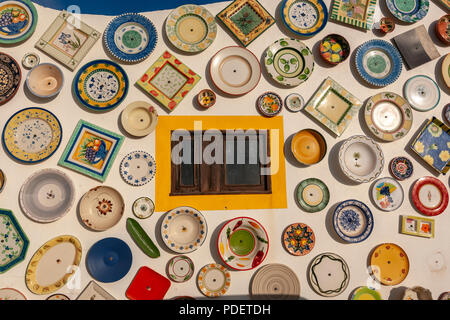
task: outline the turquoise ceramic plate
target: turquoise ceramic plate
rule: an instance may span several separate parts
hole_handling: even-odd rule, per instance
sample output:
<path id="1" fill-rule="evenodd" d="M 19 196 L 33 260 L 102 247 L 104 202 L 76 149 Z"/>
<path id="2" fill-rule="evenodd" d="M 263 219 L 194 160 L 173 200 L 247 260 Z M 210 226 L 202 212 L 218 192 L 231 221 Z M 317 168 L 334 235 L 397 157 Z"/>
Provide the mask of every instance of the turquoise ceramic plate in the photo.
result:
<path id="1" fill-rule="evenodd" d="M 422 19 L 427 15 L 429 8 L 429 0 L 386 0 L 386 4 L 389 10 L 395 17 L 401 21 L 410 23 L 418 21 Z"/>

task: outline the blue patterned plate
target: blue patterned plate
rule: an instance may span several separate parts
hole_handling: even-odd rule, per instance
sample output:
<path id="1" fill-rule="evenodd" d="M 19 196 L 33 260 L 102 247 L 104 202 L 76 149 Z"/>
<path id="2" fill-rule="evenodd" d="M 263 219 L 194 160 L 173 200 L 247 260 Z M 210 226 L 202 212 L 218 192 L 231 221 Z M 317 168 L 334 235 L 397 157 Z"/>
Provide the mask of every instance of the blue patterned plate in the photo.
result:
<path id="1" fill-rule="evenodd" d="M 0 53 L 0 73 L 2 77 L 0 85 L 0 105 L 3 105 L 14 97 L 18 90 L 21 82 L 21 70 L 19 64 L 9 55 L 4 53 Z"/>
<path id="2" fill-rule="evenodd" d="M 285 26 L 295 34 L 303 36 L 312 36 L 320 32 L 325 26 L 328 20 L 328 10 L 325 4 L 322 0 L 284 0 L 281 7 L 281 16 Z"/>
<path id="3" fill-rule="evenodd" d="M 396 48 L 388 42 L 383 40 L 375 39 L 366 42 L 357 49 L 355 61 L 357 70 L 359 74 L 365 81 L 374 86 L 383 87 L 388 85 L 396 81 L 400 75 L 402 70 L 402 59 L 400 54 Z"/>
<path id="4" fill-rule="evenodd" d="M 429 0 L 386 0 L 386 4 L 389 10 L 395 17 L 401 21 L 412 23 L 418 21 L 422 19 L 427 15 L 429 8 Z"/>
<path id="5" fill-rule="evenodd" d="M 156 29 L 154 25 L 149 19 L 142 15 L 135 13 L 127 13 L 119 16 L 113 19 L 108 25 L 104 34 L 104 43 L 108 52 L 117 59 L 129 63 L 135 63 L 146 59 L 155 48 L 158 38 Z"/>
<path id="6" fill-rule="evenodd" d="M 357 200 L 347 200 L 340 203 L 334 212 L 333 219 L 333 226 L 339 237 L 348 242 L 353 243 L 362 242 L 370 236 L 373 228 L 373 217 L 369 208 L 363 203 Z"/>
<path id="7" fill-rule="evenodd" d="M 5 44 L 12 44 L 24 41 L 32 35 L 36 27 L 38 19 L 38 15 L 35 7 L 31 1 L 27 0 L 2 0 L 0 3 L 0 43 Z"/>
<path id="8" fill-rule="evenodd" d="M 146 152 L 142 151 L 134 151 L 129 154 L 123 158 L 120 167 L 120 173 L 125 182 L 131 185 L 136 186 L 141 186 L 146 184 L 152 180 L 155 174 L 156 170 L 156 164 L 154 159 L 151 155 Z"/>

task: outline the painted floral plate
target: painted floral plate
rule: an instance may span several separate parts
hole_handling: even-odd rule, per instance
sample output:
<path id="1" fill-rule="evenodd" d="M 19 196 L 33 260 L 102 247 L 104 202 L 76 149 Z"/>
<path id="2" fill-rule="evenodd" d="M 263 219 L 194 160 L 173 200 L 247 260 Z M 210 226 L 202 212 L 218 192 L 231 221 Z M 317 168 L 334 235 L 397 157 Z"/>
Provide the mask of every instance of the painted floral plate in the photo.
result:
<path id="1" fill-rule="evenodd" d="M 343 36 L 336 34 L 331 34 L 323 38 L 319 46 L 319 51 L 322 58 L 329 63 L 333 65 L 336 65 L 346 60 L 350 55 L 350 46 L 347 40 Z"/>
<path id="2" fill-rule="evenodd" d="M 14 44 L 28 39 L 34 33 L 38 20 L 38 14 L 36 9 L 32 2 L 28 0 L 9 0 L 0 2 L 0 44 Z"/>
<path id="3" fill-rule="evenodd" d="M 333 227 L 340 238 L 347 242 L 354 243 L 358 243 L 367 239 L 370 235 L 373 229 L 373 225 L 374 223 L 372 214 L 367 205 L 357 200 L 347 200 L 340 203 L 335 210 L 333 216 Z"/>
<path id="4" fill-rule="evenodd" d="M 213 263 L 205 266 L 201 269 L 198 275 L 197 280 L 197 284 L 200 291 L 206 296 L 212 298 L 223 296 L 228 290 L 230 286 L 231 282 L 231 277 L 230 272 L 225 269 L 222 265 Z"/>
<path id="5" fill-rule="evenodd" d="M 0 84 L 0 105 L 4 104 L 13 98 L 17 92 L 19 88 L 22 76 L 20 67 L 14 58 L 5 53 L 0 53 L 0 74 L 2 80 Z"/>
<path id="6" fill-rule="evenodd" d="M 317 131 L 313 129 L 305 129 L 296 133 L 292 139 L 291 144 L 291 151 L 295 158 L 298 162 L 304 165 L 312 165 L 318 163 L 325 157 L 327 150 L 327 146 L 325 138 Z"/>
<path id="7" fill-rule="evenodd" d="M 388 177 L 383 177 L 385 178 L 378 179 L 373 186 L 371 196 L 372 194 L 372 199 L 378 208 L 384 211 L 394 211 L 401 207 L 404 200 L 404 192 L 402 187 L 400 183 L 396 180 L 392 178 Z"/>
<path id="8" fill-rule="evenodd" d="M 19 291 L 15 289 L 11 288 L 1 288 L 0 291 L 0 301 L 8 301 L 23 300 L 27 300 L 25 296 Z"/>
<path id="9" fill-rule="evenodd" d="M 396 157 L 391 160 L 389 167 L 390 172 L 396 179 L 401 181 L 407 179 L 411 177 L 414 171 L 413 163 L 408 158 L 404 157 Z"/>
<path id="10" fill-rule="evenodd" d="M 21 162 L 28 163 L 35 163 L 43 161 L 50 157 L 58 148 L 62 139 L 62 127 L 57 117 L 49 111 L 41 108 L 34 107 L 21 110 L 14 114 L 7 122 L 4 128 L 2 138 L 5 149 L 13 158 Z"/>
<path id="11" fill-rule="evenodd" d="M 440 180 L 433 177 L 423 177 L 416 181 L 413 187 L 412 192 L 412 198 L 414 205 L 419 211 L 425 215 L 430 216 L 435 216 L 439 215 L 444 212 L 448 206 L 449 200 L 449 195 L 446 187 Z"/>
<path id="12" fill-rule="evenodd" d="M 301 208 L 307 212 L 313 213 L 314 212 L 318 212 L 324 209 L 328 205 L 330 197 L 330 193 L 328 188 L 323 181 L 315 178 L 310 178 L 302 181 L 298 186 L 296 192 L 296 199 Z"/>
<path id="13" fill-rule="evenodd" d="M 264 55 L 264 65 L 267 72 L 274 81 L 285 86 L 291 87 L 295 87 L 308 80 L 314 69 L 314 58 L 310 49 L 302 42 L 296 39 L 283 38 L 276 41 L 267 48 Z"/>
<path id="14" fill-rule="evenodd" d="M 286 27 L 291 31 L 300 36 L 312 36 L 320 32 L 325 26 L 328 20 L 328 8 L 322 0 L 284 0 L 281 6 L 281 17 Z"/>
<path id="15" fill-rule="evenodd" d="M 258 97 L 256 104 L 259 111 L 263 116 L 269 117 L 273 117 L 280 113 L 282 110 L 283 105 L 283 101 L 281 97 L 277 94 L 273 92 L 267 92 Z"/>
<path id="16" fill-rule="evenodd" d="M 194 265 L 191 259 L 187 256 L 179 255 L 181 256 L 176 256 L 170 259 L 167 264 L 166 270 L 169 277 L 172 281 L 179 283 L 185 282 L 191 279 L 194 273 Z"/>
<path id="17" fill-rule="evenodd" d="M 253 269 L 262 263 L 267 255 L 269 248 L 269 240 L 268 235 L 263 226 L 257 221 L 248 217 L 239 217 L 229 221 L 224 225 L 219 234 L 217 240 L 217 249 L 222 260 L 229 268 L 240 271 Z"/>
<path id="18" fill-rule="evenodd" d="M 411 78 L 405 83 L 404 88 L 404 95 L 410 104 L 415 110 L 425 112 L 433 109 L 439 104 L 440 98 L 440 90 L 437 84 L 434 80 L 427 76 L 423 75 L 416 75 Z"/>
<path id="19" fill-rule="evenodd" d="M 395 17 L 401 21 L 406 22 L 412 23 L 423 19 L 427 15 L 429 8 L 429 0 L 386 0 L 387 7 L 394 17 Z"/>
<path id="20" fill-rule="evenodd" d="M 450 45 L 450 32 L 447 30 L 450 30 L 450 14 L 448 14 L 443 16 L 436 22 L 435 27 L 435 33 L 438 38 L 446 45 Z"/>
<path id="21" fill-rule="evenodd" d="M 295 223 L 288 226 L 285 230 L 283 234 L 283 243 L 286 250 L 291 254 L 295 256 L 302 256 L 307 254 L 311 252 L 314 247 L 315 241 L 315 236 L 313 231 L 308 225 L 301 223 Z"/>
<path id="22" fill-rule="evenodd" d="M 134 151 L 125 156 L 122 161 L 120 165 L 120 173 L 124 181 L 129 184 L 133 186 L 142 186 L 146 184 L 152 180 L 156 173 L 156 165 L 155 161 L 151 155 L 146 152 L 142 151 Z"/>
<path id="23" fill-rule="evenodd" d="M 355 289 L 352 295 L 351 300 L 382 300 L 380 293 L 377 291 L 365 286 L 363 286 L 356 289 Z"/>
<path id="24" fill-rule="evenodd" d="M 131 135 L 137 137 L 143 137 L 148 135 L 154 131 L 156 127 L 158 120 L 158 114 L 156 110 L 153 106 L 146 102 L 141 101 L 137 101 L 130 104 L 122 111 L 121 116 L 121 123 L 123 128 Z"/>
<path id="25" fill-rule="evenodd" d="M 135 216 L 141 219 L 145 219 L 150 217 L 154 212 L 155 208 L 155 206 L 153 202 L 150 198 L 146 197 L 140 197 L 134 201 L 132 209 Z"/>
<path id="26" fill-rule="evenodd" d="M 370 255 L 369 260 L 369 267 L 371 275 L 379 282 L 384 285 L 391 286 L 397 285 L 405 279 L 409 271 L 410 264 L 406 252 L 398 245 L 391 243 L 384 243 L 377 246 Z"/>
<path id="27" fill-rule="evenodd" d="M 286 265 L 276 263 L 272 263 L 264 266 L 257 270 L 251 282 L 251 286 L 250 290 L 252 298 L 260 300 L 296 300 L 300 298 L 300 282 L 295 272 Z"/>

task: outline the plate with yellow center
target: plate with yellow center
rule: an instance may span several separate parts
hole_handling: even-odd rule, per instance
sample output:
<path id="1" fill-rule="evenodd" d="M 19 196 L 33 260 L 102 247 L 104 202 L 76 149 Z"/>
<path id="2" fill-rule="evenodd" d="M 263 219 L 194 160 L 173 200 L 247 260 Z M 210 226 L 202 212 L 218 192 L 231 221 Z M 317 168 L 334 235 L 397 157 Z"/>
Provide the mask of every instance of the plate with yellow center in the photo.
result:
<path id="1" fill-rule="evenodd" d="M 372 276 L 383 285 L 391 286 L 400 284 L 406 277 L 409 271 L 409 260 L 405 251 L 398 245 L 391 243 L 385 243 L 377 246 L 372 252 L 370 258 L 370 267 Z"/>
<path id="2" fill-rule="evenodd" d="M 329 202 L 330 196 L 329 190 L 325 183 L 318 179 L 314 178 L 311 178 L 304 180 L 298 185 L 296 193 L 296 198 L 297 202 L 302 209 L 307 212 L 313 213 L 314 212 L 318 212 L 326 208 Z"/>
<path id="3" fill-rule="evenodd" d="M 327 147 L 326 142 L 324 138 L 318 131 L 311 129 L 306 129 L 298 132 L 293 138 L 291 144 L 291 151 L 294 156 L 300 164 L 308 165 L 312 165 L 317 163 L 321 161 L 325 156 L 327 151 Z"/>

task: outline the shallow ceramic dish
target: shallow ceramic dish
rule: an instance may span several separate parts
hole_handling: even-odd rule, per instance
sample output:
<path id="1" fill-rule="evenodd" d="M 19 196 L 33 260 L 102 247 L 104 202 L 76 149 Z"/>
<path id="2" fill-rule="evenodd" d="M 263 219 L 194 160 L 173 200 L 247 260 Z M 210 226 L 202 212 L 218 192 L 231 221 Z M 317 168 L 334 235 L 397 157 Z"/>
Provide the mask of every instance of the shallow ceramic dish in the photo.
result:
<path id="1" fill-rule="evenodd" d="M 433 109 L 439 104 L 440 98 L 440 92 L 439 88 L 437 84 L 434 80 L 427 76 L 423 75 L 416 75 L 407 81 L 404 86 L 404 95 L 407 100 L 412 107 L 416 110 L 425 112 Z"/>
<path id="2" fill-rule="evenodd" d="M 254 89 L 259 83 L 261 75 L 261 69 L 259 61 L 253 53 L 243 47 L 235 46 L 230 46 L 222 49 L 213 56 L 210 62 L 209 74 L 216 87 L 225 93 L 235 96 L 243 95 L 248 93 Z"/>
<path id="3" fill-rule="evenodd" d="M 327 147 L 326 142 L 324 138 L 318 131 L 311 129 L 305 129 L 300 131 L 292 138 L 291 147 L 291 151 L 295 158 L 301 163 L 305 165 L 312 165 L 317 163 L 321 161 L 325 156 L 327 151 Z"/>
<path id="4" fill-rule="evenodd" d="M 286 27 L 291 31 L 300 36 L 312 36 L 320 32 L 325 26 L 328 20 L 328 8 L 322 0 L 284 0 L 281 6 L 281 16 Z"/>
<path id="5" fill-rule="evenodd" d="M 314 247 L 315 241 L 315 236 L 313 231 L 308 225 L 301 223 L 295 223 L 288 226 L 285 230 L 283 234 L 283 244 L 286 250 L 291 254 L 295 256 L 302 256 L 307 254 L 311 252 Z"/>
<path id="6" fill-rule="evenodd" d="M 398 245 L 391 243 L 385 243 L 377 246 L 372 252 L 369 258 L 369 269 L 372 276 L 379 282 L 384 285 L 389 286 L 397 285 L 405 279 L 409 271 L 409 266 L 410 266 L 408 257 L 405 251 Z"/>
<path id="7" fill-rule="evenodd" d="M 397 94 L 390 92 L 382 92 L 370 98 L 367 102 L 365 108 L 365 123 L 372 133 L 378 138 L 385 141 L 395 141 L 407 135 L 411 128 L 413 120 L 413 113 L 407 101 Z"/>
<path id="8" fill-rule="evenodd" d="M 185 256 L 175 256 L 168 261 L 166 268 L 167 274 L 172 281 L 179 283 L 185 282 L 191 279 L 194 273 L 194 265 L 192 261 L 189 257 Z"/>
<path id="9" fill-rule="evenodd" d="M 0 105 L 4 104 L 13 98 L 17 92 L 19 88 L 22 76 L 20 67 L 14 58 L 5 53 L 0 53 L 0 74 L 3 74 L 2 81 L 0 85 Z"/>
<path id="10" fill-rule="evenodd" d="M 339 255 L 332 253 L 324 253 L 315 257 L 310 264 L 307 277 L 312 288 L 319 295 L 327 297 L 333 297 L 338 295 L 345 291 L 348 285 L 350 277 L 350 271 L 346 262 Z"/>
<path id="11" fill-rule="evenodd" d="M 155 27 L 151 21 L 143 15 L 135 13 L 127 13 L 116 17 L 109 23 L 104 33 L 104 44 L 109 54 L 121 61 L 129 63 L 136 63 L 145 60 L 153 51 L 156 45 L 158 38 L 157 32 Z"/>
<path id="12" fill-rule="evenodd" d="M 180 50 L 193 53 L 202 51 L 209 47 L 215 40 L 217 33 L 217 27 L 214 16 L 204 7 L 193 4 L 179 6 L 171 12 L 167 18 L 165 24 L 165 31 L 168 39 L 174 46 Z"/>
<path id="13" fill-rule="evenodd" d="M 390 172 L 396 179 L 401 181 L 407 179 L 411 177 L 414 171 L 413 163 L 408 158 L 404 157 L 396 157 L 391 160 L 389 167 Z"/>
<path id="14" fill-rule="evenodd" d="M 350 46 L 347 40 L 343 36 L 336 34 L 331 34 L 323 38 L 319 46 L 319 51 L 322 58 L 329 63 L 335 65 L 345 61 L 349 57 L 350 53 Z"/>
<path id="15" fill-rule="evenodd" d="M 285 98 L 285 105 L 287 109 L 293 112 L 297 112 L 303 109 L 303 108 L 305 104 L 304 98 L 299 94 L 295 93 L 292 93 Z"/>
<path id="16" fill-rule="evenodd" d="M 21 189 L 19 195 L 19 199 L 20 205 L 25 215 L 36 222 L 47 223 L 53 222 L 60 219 L 68 213 L 74 202 L 75 194 L 75 187 L 70 177 L 60 170 L 54 169 L 44 169 L 35 173 L 26 180 Z"/>
<path id="17" fill-rule="evenodd" d="M 387 7 L 394 17 L 395 17 L 401 21 L 411 23 L 418 21 L 422 19 L 427 15 L 429 8 L 429 0 L 386 0 Z"/>
<path id="18" fill-rule="evenodd" d="M 377 291 L 364 286 L 363 286 L 354 290 L 353 294 L 352 295 L 351 300 L 382 300 L 380 293 Z"/>
<path id="19" fill-rule="evenodd" d="M 158 120 L 158 114 L 155 108 L 150 104 L 146 102 L 141 101 L 137 101 L 132 103 L 125 108 L 121 114 L 121 123 L 123 128 L 131 135 L 137 137 L 143 137 L 148 135 L 154 131 L 156 127 Z"/>
<path id="20" fill-rule="evenodd" d="M 32 2 L 28 0 L 10 0 L 6 1 L 2 1 L 0 9 L 0 44 L 14 44 L 28 39 L 34 33 L 38 19 L 38 14 L 36 9 Z"/>
<path id="21" fill-rule="evenodd" d="M 45 300 L 57 300 L 61 301 L 66 300 L 66 301 L 71 299 L 65 295 L 61 294 L 54 294 L 50 296 Z"/>
<path id="22" fill-rule="evenodd" d="M 230 286 L 231 282 L 231 277 L 230 272 L 225 269 L 222 265 L 213 263 L 205 266 L 201 269 L 198 275 L 197 280 L 197 284 L 200 291 L 206 296 L 212 298 L 223 296 L 228 290 Z"/>
<path id="23" fill-rule="evenodd" d="M 202 245 L 206 238 L 207 234 L 207 226 L 206 221 L 202 214 L 197 210 L 190 207 L 178 207 L 168 212 L 164 217 L 161 227 L 161 235 L 164 242 L 168 248 L 177 253 L 187 253 L 195 251 Z"/>
<path id="24" fill-rule="evenodd" d="M 273 117 L 280 113 L 282 111 L 283 103 L 281 97 L 277 94 L 273 92 L 267 92 L 258 97 L 256 104 L 257 104 L 258 111 L 264 116 L 269 117 Z"/>
<path id="25" fill-rule="evenodd" d="M 373 186 L 371 195 L 374 203 L 376 204 L 378 208 L 384 211 L 392 211 L 396 210 L 401 207 L 404 200 L 404 192 L 402 187 L 400 183 L 396 180 L 388 177 L 383 177 L 385 178 L 378 179 Z"/>
<path id="26" fill-rule="evenodd" d="M 134 151 L 125 156 L 122 161 L 120 165 L 120 173 L 124 181 L 129 184 L 133 186 L 142 186 L 146 184 L 152 180 L 156 173 L 156 164 L 154 159 L 151 155 L 146 152 L 142 151 Z"/>
<path id="27" fill-rule="evenodd" d="M 436 34 L 439 39 L 445 44 L 449 45 L 450 43 L 450 35 L 449 31 L 450 27 L 450 15 L 448 14 L 442 17 L 436 22 L 435 29 Z"/>
<path id="28" fill-rule="evenodd" d="M 197 96 L 197 101 L 201 107 L 205 108 L 209 108 L 216 104 L 216 95 L 212 90 L 208 89 L 205 89 L 201 91 L 200 92 Z"/>
<path id="29" fill-rule="evenodd" d="M 62 128 L 58 119 L 54 114 L 47 110 L 39 108 L 29 108 L 18 111 L 10 117 L 3 130 L 2 140 L 6 151 L 15 159 L 21 162 L 28 163 L 37 163 L 45 160 L 54 154 L 61 143 L 62 137 Z"/>
<path id="30" fill-rule="evenodd" d="M 121 194 L 116 190 L 111 187 L 105 186 L 99 186 L 88 191 L 80 200 L 79 211 L 81 219 L 86 226 L 91 229 L 97 231 L 104 231 L 110 229 L 118 223 L 122 217 L 124 212 L 124 201 Z"/>
<path id="31" fill-rule="evenodd" d="M 43 245 L 38 250 L 33 256 L 30 261 L 26 271 L 25 281 L 28 288 L 32 293 L 41 295 L 45 294 L 49 294 L 61 289 L 70 279 L 78 269 L 81 260 L 82 250 L 80 242 L 76 237 L 68 235 L 63 235 L 50 240 Z"/>
<path id="32" fill-rule="evenodd" d="M 40 98 L 51 98 L 59 94 L 63 87 L 64 83 L 64 76 L 60 68 L 53 64 L 47 63 L 43 63 L 38 65 L 31 70 L 28 74 L 26 80 L 26 86 L 31 93 L 36 96 Z"/>
<path id="33" fill-rule="evenodd" d="M 1 288 L 0 291 L 0 300 L 2 301 L 21 300 L 27 300 L 25 296 L 19 291 L 15 289 L 11 288 Z"/>
<path id="34" fill-rule="evenodd" d="M 154 212 L 155 208 L 155 206 L 153 202 L 150 198 L 146 197 L 141 197 L 137 199 L 136 199 L 133 205 L 132 209 L 135 216 L 141 219 L 145 219 L 150 217 Z"/>
<path id="35" fill-rule="evenodd" d="M 425 215 L 430 216 L 435 216 L 439 215 L 445 211 L 448 206 L 449 200 L 449 195 L 446 187 L 440 180 L 433 177 L 423 177 L 416 181 L 413 187 L 412 192 L 412 198 L 414 205 L 419 211 Z"/>
<path id="36" fill-rule="evenodd" d="M 2 192 L 5 186 L 6 182 L 6 177 L 3 171 L 0 168 L 0 193 Z"/>
<path id="37" fill-rule="evenodd" d="M 321 180 L 314 178 L 310 178 L 302 181 L 298 186 L 296 192 L 296 199 L 301 208 L 307 212 L 313 213 L 314 212 L 318 212 L 324 209 L 329 203 L 330 195 L 328 187 Z"/>
<path id="38" fill-rule="evenodd" d="M 269 248 L 269 240 L 268 235 L 263 226 L 257 221 L 248 217 L 238 217 L 227 222 L 220 231 L 217 240 L 217 249 L 222 260 L 230 269 L 242 271 L 253 269 L 262 263 L 267 255 Z"/>
<path id="39" fill-rule="evenodd" d="M 94 281 L 90 281 L 89 283 L 82 292 L 77 298 L 76 300 L 85 300 L 89 301 L 96 300 L 117 300 L 95 282 Z"/>
<path id="40" fill-rule="evenodd" d="M 313 55 L 310 49 L 302 42 L 296 39 L 283 38 L 276 41 L 267 48 L 264 54 L 264 65 L 267 72 L 274 81 L 282 85 L 290 87 L 295 87 L 308 80 L 312 73 L 315 65 Z"/>
<path id="41" fill-rule="evenodd" d="M 343 142 L 339 152 L 339 164 L 344 174 L 350 179 L 356 182 L 363 183 L 370 182 L 380 175 L 384 165 L 384 156 L 382 151 L 378 144 L 373 140 L 365 136 L 353 136 Z"/>
<path id="42" fill-rule="evenodd" d="M 335 210 L 333 216 L 333 227 L 340 238 L 349 243 L 358 243 L 367 239 L 370 235 L 373 229 L 373 225 L 374 223 L 372 214 L 369 208 L 363 202 L 356 200 L 347 200 L 340 203 Z"/>
<path id="43" fill-rule="evenodd" d="M 450 88 L 450 53 L 448 53 L 445 57 L 442 63 L 441 70 L 442 77 L 447 87 Z"/>
<path id="44" fill-rule="evenodd" d="M 22 66 L 27 69 L 32 69 L 38 65 L 39 65 L 40 61 L 40 58 L 38 54 L 34 53 L 26 53 L 22 59 Z"/>
<path id="45" fill-rule="evenodd" d="M 300 298 L 300 283 L 298 278 L 294 271 L 287 266 L 282 264 L 273 263 L 261 267 L 255 274 L 251 282 L 251 286 L 250 291 L 252 298 L 260 300 L 296 300 Z"/>

